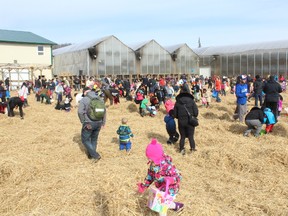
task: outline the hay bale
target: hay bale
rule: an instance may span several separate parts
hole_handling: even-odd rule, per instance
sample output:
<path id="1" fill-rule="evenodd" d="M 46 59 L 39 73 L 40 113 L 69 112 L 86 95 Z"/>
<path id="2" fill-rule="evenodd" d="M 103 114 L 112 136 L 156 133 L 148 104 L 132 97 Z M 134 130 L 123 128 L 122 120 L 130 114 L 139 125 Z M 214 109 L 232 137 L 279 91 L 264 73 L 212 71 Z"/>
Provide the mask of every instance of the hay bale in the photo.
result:
<path id="1" fill-rule="evenodd" d="M 30 106 L 24 109 L 25 119 L 20 121 L 19 116 L 12 118 L 0 114 L 1 130 L 5 136 L 0 136 L 0 191 L 0 215 L 122 215 L 158 215 L 147 208 L 147 192 L 140 196 L 136 191 L 136 183 L 144 180 L 147 169 L 147 160 L 145 156 L 145 148 L 152 137 L 156 137 L 163 145 L 165 152 L 171 156 L 175 164 L 182 174 L 183 178 L 177 200 L 185 204 L 185 210 L 178 214 L 170 211 L 168 215 L 284 215 L 288 214 L 287 198 L 288 160 L 287 140 L 288 122 L 288 116 L 282 116 L 274 129 L 273 133 L 262 136 L 258 138 L 241 136 L 247 125 L 231 120 L 235 107 L 235 96 L 228 94 L 219 105 L 212 101 L 211 108 L 199 108 L 199 118 L 200 124 L 195 131 L 195 140 L 198 151 L 184 156 L 178 153 L 179 143 L 171 147 L 166 144 L 168 137 L 163 119 L 165 114 L 162 107 L 155 117 L 141 117 L 138 112 L 139 105 L 121 98 L 120 104 L 116 106 L 109 106 L 106 126 L 100 133 L 98 143 L 98 150 L 103 158 L 96 164 L 92 164 L 87 158 L 80 137 L 81 126 L 75 109 L 68 113 L 63 111 L 56 111 L 53 106 L 36 103 L 33 93 L 28 99 Z M 119 151 L 116 131 L 123 117 L 128 117 L 128 124 L 135 136 L 132 140 L 132 150 L 130 155 Z M 284 107 L 288 107 L 288 99 L 287 94 L 283 94 L 284 100 Z M 184 146 L 189 147 L 187 138 Z M 249 103 L 250 109 L 254 103 Z"/>

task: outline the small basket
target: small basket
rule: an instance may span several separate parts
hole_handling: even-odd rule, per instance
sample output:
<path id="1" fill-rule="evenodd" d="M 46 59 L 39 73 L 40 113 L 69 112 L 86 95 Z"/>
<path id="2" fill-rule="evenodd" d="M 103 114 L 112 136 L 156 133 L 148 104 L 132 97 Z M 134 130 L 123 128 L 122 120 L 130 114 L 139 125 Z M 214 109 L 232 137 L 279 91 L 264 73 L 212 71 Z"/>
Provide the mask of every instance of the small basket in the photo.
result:
<path id="1" fill-rule="evenodd" d="M 164 214 L 166 214 L 168 210 L 171 203 L 173 202 L 174 198 L 174 197 L 168 194 L 166 193 L 168 192 L 163 192 L 158 189 L 154 187 L 152 187 L 149 189 L 148 200 L 148 207 L 152 210 L 159 213 Z"/>

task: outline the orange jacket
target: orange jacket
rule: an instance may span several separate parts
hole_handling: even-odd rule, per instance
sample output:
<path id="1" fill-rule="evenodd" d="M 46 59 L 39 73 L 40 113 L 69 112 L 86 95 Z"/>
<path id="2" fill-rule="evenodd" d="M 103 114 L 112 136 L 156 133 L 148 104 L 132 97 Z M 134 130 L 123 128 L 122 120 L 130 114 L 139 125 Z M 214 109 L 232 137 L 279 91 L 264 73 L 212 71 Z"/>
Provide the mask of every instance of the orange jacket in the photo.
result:
<path id="1" fill-rule="evenodd" d="M 220 91 L 221 89 L 221 80 L 220 79 L 216 79 L 215 82 L 215 89 L 216 91 Z"/>

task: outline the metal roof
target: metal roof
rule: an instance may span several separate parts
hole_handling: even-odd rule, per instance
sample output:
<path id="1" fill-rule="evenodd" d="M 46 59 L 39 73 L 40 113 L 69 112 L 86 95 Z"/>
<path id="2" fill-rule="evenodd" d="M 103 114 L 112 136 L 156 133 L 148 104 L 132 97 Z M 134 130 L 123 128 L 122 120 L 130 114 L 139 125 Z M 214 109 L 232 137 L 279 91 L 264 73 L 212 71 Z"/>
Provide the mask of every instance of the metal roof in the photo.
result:
<path id="1" fill-rule="evenodd" d="M 129 46 L 132 50 L 137 51 L 138 51 L 148 44 L 152 42 L 153 42 L 157 44 L 163 49 L 169 53 L 170 53 L 169 51 L 162 46 L 156 41 L 154 39 L 147 41 L 143 42 L 135 43 L 137 44 L 128 45 L 128 48 Z"/>
<path id="2" fill-rule="evenodd" d="M 95 46 L 111 37 L 115 37 L 113 36 L 107 36 L 102 38 L 89 41 L 84 42 L 82 43 L 74 44 L 60 48 L 53 50 L 53 56 L 61 55 L 62 54 L 72 52 L 83 50 L 85 50 L 87 49 Z"/>
<path id="3" fill-rule="evenodd" d="M 23 31 L 5 30 L 0 29 L 0 42 L 14 43 L 39 44 L 55 45 L 57 44 L 53 42 L 40 36 L 30 32 Z"/>
<path id="4" fill-rule="evenodd" d="M 208 47 L 198 48 L 192 49 L 199 55 L 216 55 L 233 54 L 240 53 L 255 52 L 259 52 L 267 50 L 275 50 L 288 49 L 288 40 L 283 40 L 279 41 L 275 41 L 267 42 L 255 43 L 238 45 L 222 46 L 212 47 Z"/>
<path id="5" fill-rule="evenodd" d="M 154 40 L 150 40 L 148 41 L 135 43 L 135 44 L 128 45 L 128 47 L 129 47 L 135 51 L 136 51 L 140 49 L 146 45 L 147 44 L 151 42 L 152 41 Z"/>
<path id="6" fill-rule="evenodd" d="M 173 53 L 173 52 L 178 50 L 179 49 L 186 44 L 184 43 L 181 44 L 173 45 L 165 47 L 164 47 L 169 53 Z"/>

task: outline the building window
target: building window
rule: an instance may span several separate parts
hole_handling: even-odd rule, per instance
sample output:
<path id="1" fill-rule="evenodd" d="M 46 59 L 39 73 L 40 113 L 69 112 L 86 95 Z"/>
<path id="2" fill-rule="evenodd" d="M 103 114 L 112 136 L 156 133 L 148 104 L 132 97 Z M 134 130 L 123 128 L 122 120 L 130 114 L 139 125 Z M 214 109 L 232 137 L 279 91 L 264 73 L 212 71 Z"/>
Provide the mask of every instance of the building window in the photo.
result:
<path id="1" fill-rule="evenodd" d="M 38 55 L 44 55 L 44 47 L 42 46 L 38 46 Z"/>

